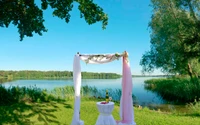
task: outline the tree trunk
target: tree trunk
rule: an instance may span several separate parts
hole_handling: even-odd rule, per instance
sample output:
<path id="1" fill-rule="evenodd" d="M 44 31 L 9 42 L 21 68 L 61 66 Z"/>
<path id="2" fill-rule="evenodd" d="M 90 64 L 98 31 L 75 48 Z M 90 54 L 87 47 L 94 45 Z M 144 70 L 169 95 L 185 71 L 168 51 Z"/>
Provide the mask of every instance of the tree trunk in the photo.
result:
<path id="1" fill-rule="evenodd" d="M 188 74 L 189 74 L 191 79 L 193 79 L 193 75 L 191 74 L 193 74 L 192 69 L 190 63 L 188 63 Z"/>
<path id="2" fill-rule="evenodd" d="M 196 78 L 198 78 L 198 73 L 194 72 Z"/>

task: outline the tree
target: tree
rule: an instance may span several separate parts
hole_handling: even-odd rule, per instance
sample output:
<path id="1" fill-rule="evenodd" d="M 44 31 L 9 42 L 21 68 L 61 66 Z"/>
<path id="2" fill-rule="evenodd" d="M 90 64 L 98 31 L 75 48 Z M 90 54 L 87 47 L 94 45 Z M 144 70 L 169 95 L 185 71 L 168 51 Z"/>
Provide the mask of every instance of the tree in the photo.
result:
<path id="1" fill-rule="evenodd" d="M 56 16 L 62 19 L 65 19 L 66 23 L 68 23 L 70 19 L 70 14 L 68 13 L 72 10 L 73 6 L 73 2 L 75 2 L 79 3 L 78 9 L 80 10 L 80 17 L 82 18 L 84 17 L 86 21 L 89 25 L 97 22 L 98 21 L 102 22 L 102 28 L 105 29 L 105 28 L 108 23 L 108 19 L 107 14 L 104 13 L 102 8 L 100 7 L 91 0 L 41 0 L 41 8 L 40 8 L 35 4 L 34 0 L 0 0 L 0 27 L 8 27 L 11 23 L 16 26 L 17 26 L 21 41 L 23 40 L 24 36 L 32 37 L 34 32 L 42 36 L 42 32 L 47 32 L 47 30 L 44 24 L 43 11 L 50 7 L 53 9 L 53 16 Z"/>
<path id="2" fill-rule="evenodd" d="M 151 49 L 144 54 L 142 58 L 140 63 L 143 67 L 143 72 L 151 72 L 155 69 L 160 67 L 163 72 L 177 74 L 188 74 L 192 77 L 194 75 L 198 75 L 196 68 L 199 67 L 200 63 L 199 64 L 198 59 L 200 62 L 200 14 L 199 16 L 200 8 L 200 0 L 151 0 L 153 9 L 153 12 L 149 26 L 151 30 Z"/>

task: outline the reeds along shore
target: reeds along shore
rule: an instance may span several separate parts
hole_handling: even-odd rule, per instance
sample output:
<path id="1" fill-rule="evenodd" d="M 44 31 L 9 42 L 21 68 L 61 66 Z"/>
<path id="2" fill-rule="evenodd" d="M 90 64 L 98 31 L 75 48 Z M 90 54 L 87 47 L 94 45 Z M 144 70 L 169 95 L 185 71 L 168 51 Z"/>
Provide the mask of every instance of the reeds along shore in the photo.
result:
<path id="1" fill-rule="evenodd" d="M 160 95 L 162 98 L 166 100 L 175 102 L 180 103 L 187 103 L 194 102 L 195 98 L 197 100 L 199 100 L 200 96 L 200 79 L 197 78 L 192 80 L 188 78 L 167 78 L 165 79 L 154 79 L 145 81 L 145 88 L 148 90 L 153 91 Z"/>

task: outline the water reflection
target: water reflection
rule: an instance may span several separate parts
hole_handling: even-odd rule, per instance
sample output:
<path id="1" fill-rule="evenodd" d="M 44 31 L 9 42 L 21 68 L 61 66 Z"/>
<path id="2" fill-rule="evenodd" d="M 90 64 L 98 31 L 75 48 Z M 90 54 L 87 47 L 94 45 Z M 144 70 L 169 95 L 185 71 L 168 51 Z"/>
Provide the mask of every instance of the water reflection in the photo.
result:
<path id="1" fill-rule="evenodd" d="M 0 84 L 12 81 L 11 79 L 4 78 L 0 78 Z"/>

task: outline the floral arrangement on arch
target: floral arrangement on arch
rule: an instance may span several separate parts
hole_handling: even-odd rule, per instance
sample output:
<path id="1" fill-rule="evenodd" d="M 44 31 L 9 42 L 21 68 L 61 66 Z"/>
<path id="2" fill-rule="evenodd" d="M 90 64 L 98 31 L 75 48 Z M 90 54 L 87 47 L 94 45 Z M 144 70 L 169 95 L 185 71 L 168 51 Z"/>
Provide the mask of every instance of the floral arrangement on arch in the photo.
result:
<path id="1" fill-rule="evenodd" d="M 87 58 L 89 59 L 83 60 L 87 63 L 89 63 L 90 59 L 92 61 L 100 61 L 104 59 L 115 60 L 115 59 L 120 60 L 118 59 L 124 55 L 124 53 L 120 54 L 118 53 L 114 53 L 116 54 L 103 54 L 91 55 Z"/>

